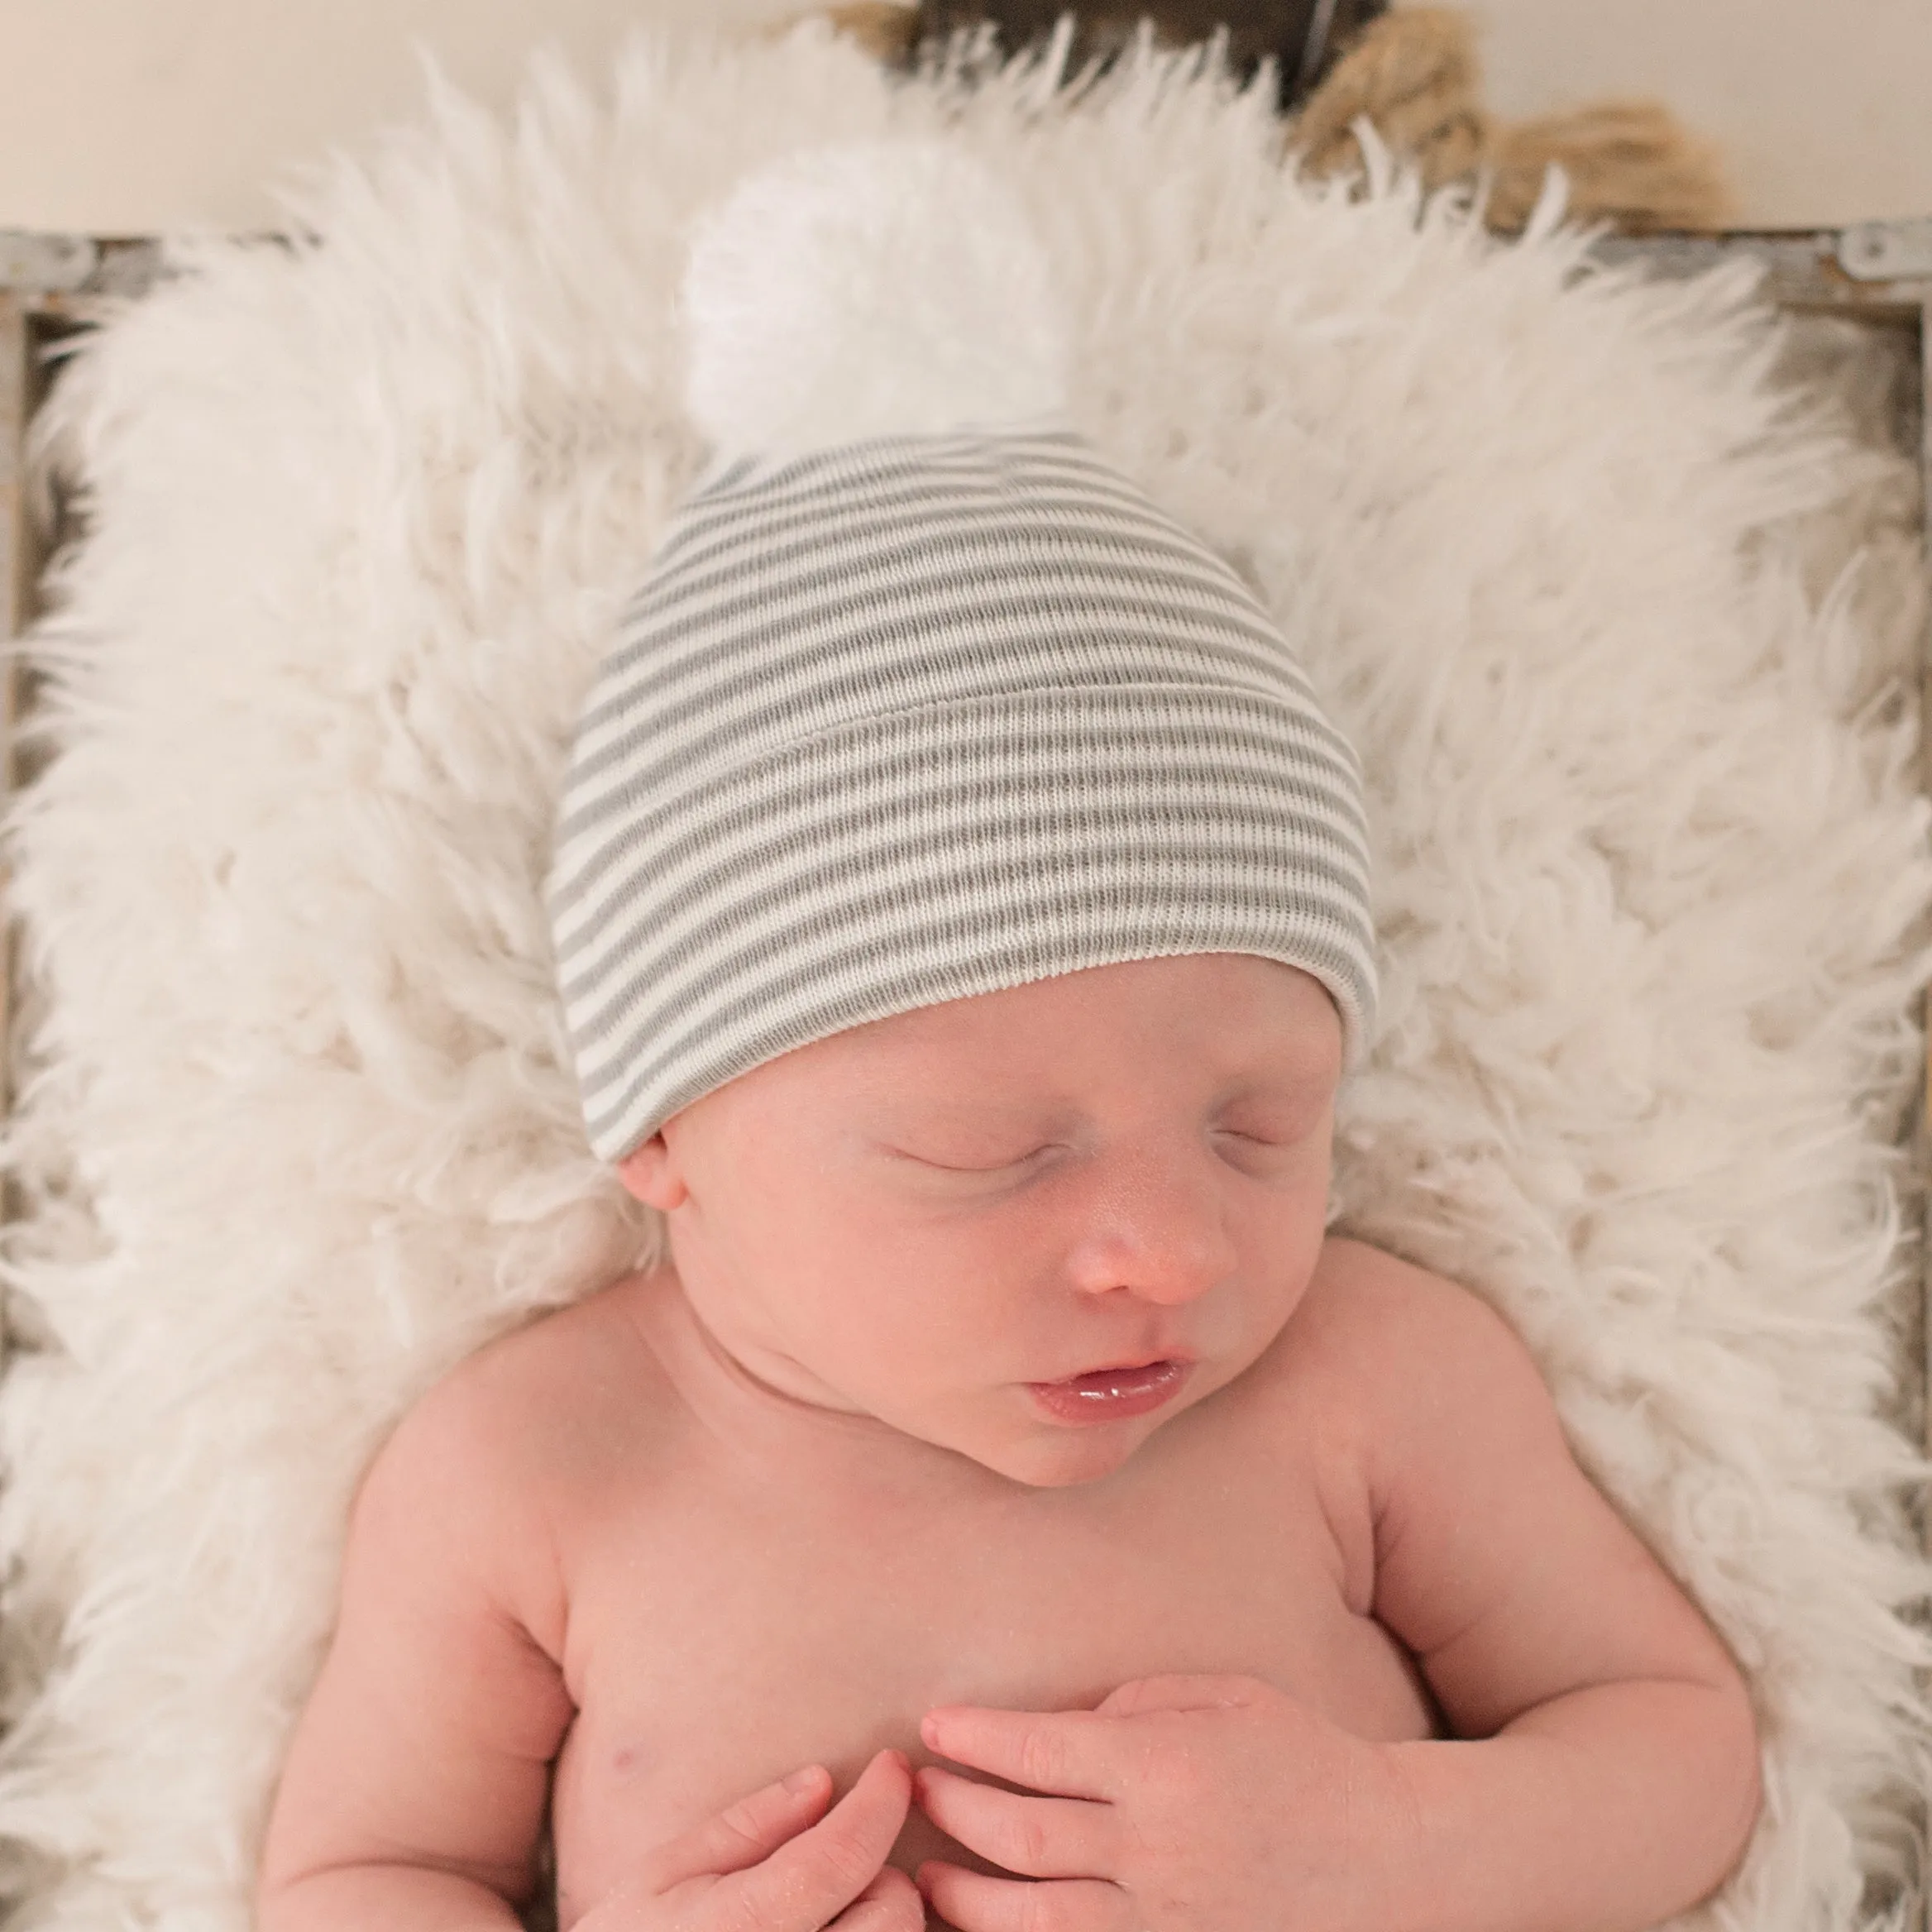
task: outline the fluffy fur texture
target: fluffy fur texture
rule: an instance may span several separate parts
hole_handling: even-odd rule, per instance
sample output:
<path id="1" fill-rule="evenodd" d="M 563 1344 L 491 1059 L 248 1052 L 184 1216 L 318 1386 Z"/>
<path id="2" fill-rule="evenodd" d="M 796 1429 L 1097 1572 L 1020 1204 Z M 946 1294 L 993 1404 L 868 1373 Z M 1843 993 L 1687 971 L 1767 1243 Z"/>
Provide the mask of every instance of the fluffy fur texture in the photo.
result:
<path id="1" fill-rule="evenodd" d="M 678 304 L 686 330 L 688 414 L 723 461 L 743 452 L 782 457 L 869 436 L 1010 425 L 1059 414 L 1065 407 L 1070 340 L 1050 265 L 1010 189 L 944 141 L 834 143 L 789 158 L 739 186 L 695 237 Z"/>
<path id="2" fill-rule="evenodd" d="M 640 38 L 598 97 L 543 68 L 508 125 L 439 90 L 428 124 L 292 198 L 304 246 L 184 246 L 180 275 L 90 337 L 56 390 L 50 433 L 88 519 L 36 639 L 52 763 L 13 817 L 11 853 L 36 997 L 30 1080 L 5 1148 L 28 1207 L 8 1267 L 45 1346 L 13 1361 L 0 1404 L 8 1715 L 0 1796 L 22 1931 L 240 1928 L 279 1753 L 325 1643 L 351 1487 L 404 1405 L 486 1337 L 605 1281 L 661 1233 L 586 1153 L 552 985 L 540 884 L 567 732 L 615 613 L 707 452 L 682 414 L 672 296 L 692 224 L 751 167 L 815 141 L 896 132 L 944 134 L 993 166 L 1040 225 L 1076 322 L 1073 412 L 1105 450 L 1251 576 L 1365 758 L 1385 959 L 1380 1040 L 1341 1107 L 1337 1221 L 1490 1296 L 1535 1349 L 1583 1462 L 1708 1610 L 1748 1671 L 1762 1722 L 1769 1802 L 1743 1872 L 1703 1921 L 1760 1932 L 1903 1922 L 1861 1882 L 1900 1863 L 1906 1783 L 1926 1772 L 1925 1638 L 1901 1615 L 1926 1589 L 1897 1501 L 1923 1463 L 1893 1423 L 1903 1169 L 1891 1146 L 1913 1083 L 1932 872 L 1913 774 L 1909 598 L 1864 595 L 1842 533 L 1892 481 L 1770 384 L 1774 335 L 1743 272 L 1668 285 L 1587 268 L 1585 241 L 1541 221 L 1514 247 L 1383 170 L 1359 201 L 1280 172 L 1269 107 L 1179 55 L 1138 55 L 1075 102 L 1023 69 L 899 88 L 859 50 L 814 25 L 768 45 Z"/>

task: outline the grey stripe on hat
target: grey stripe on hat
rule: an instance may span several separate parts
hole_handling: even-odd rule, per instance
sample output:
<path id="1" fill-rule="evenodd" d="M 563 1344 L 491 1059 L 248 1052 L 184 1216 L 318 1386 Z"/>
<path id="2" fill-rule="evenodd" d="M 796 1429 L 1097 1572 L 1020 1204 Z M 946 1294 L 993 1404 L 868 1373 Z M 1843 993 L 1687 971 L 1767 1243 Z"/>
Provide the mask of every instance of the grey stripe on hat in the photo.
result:
<path id="1" fill-rule="evenodd" d="M 715 660 L 723 651 L 743 677 L 755 678 L 776 668 L 810 677 L 874 667 L 889 679 L 902 675 L 892 650 L 857 650 L 852 632 L 868 615 L 904 645 L 925 640 L 935 623 L 958 630 L 992 620 L 1000 592 L 1016 600 L 1054 594 L 1091 605 L 1098 615 L 1120 609 L 1131 637 L 1135 607 L 1168 600 L 1198 610 L 1237 657 L 1243 638 L 1260 685 L 1270 687 L 1280 676 L 1280 634 L 1232 570 L 1177 528 L 1150 520 L 1100 528 L 1090 495 L 1044 492 L 1026 500 L 1025 520 L 1016 518 L 1011 491 L 983 492 L 977 504 L 949 492 L 933 528 L 922 528 L 898 497 L 867 503 L 863 517 L 825 515 L 803 556 L 759 543 L 755 571 L 746 571 L 746 537 L 705 578 L 720 595 L 691 610 L 677 572 L 658 574 L 626 614 L 626 637 L 606 665 L 606 692 L 587 712 L 581 730 L 588 739 L 626 701 L 656 713 L 667 688 L 686 679 L 697 660 L 701 701 L 713 696 Z M 937 593 L 917 614 L 906 606 L 928 585 Z M 1172 651 L 1171 626 L 1155 620 L 1154 633 Z M 825 654 L 815 660 L 805 652 L 815 641 Z"/>
<path id="2" fill-rule="evenodd" d="M 842 606 L 812 613 L 814 622 L 841 626 L 835 641 L 790 668 L 845 687 L 825 696 L 863 705 L 878 686 L 861 683 L 848 666 L 854 649 L 890 650 L 897 638 L 911 635 L 899 672 L 904 696 L 916 701 L 944 701 L 945 692 L 1033 686 L 1064 674 L 1064 664 L 1042 659 L 1036 641 L 1041 629 L 1054 628 L 1062 651 L 1086 648 L 1089 677 L 1111 682 L 1148 682 L 1132 640 L 1157 627 L 1177 649 L 1184 639 L 1196 643 L 1203 665 L 1219 658 L 1223 677 L 1235 674 L 1260 655 L 1254 648 L 1230 648 L 1228 628 L 1217 613 L 1148 594 L 1131 604 L 1097 586 L 1084 596 L 1078 581 L 1036 595 L 983 595 L 975 600 L 976 625 L 963 627 L 957 616 L 960 593 L 970 590 L 978 574 L 967 568 L 938 581 L 913 579 L 895 593 L 890 617 L 881 617 L 876 599 L 844 599 Z M 582 737 L 575 774 L 586 790 L 600 772 L 629 766 L 648 747 L 681 733 L 680 755 L 696 760 L 784 729 L 801 708 L 792 689 L 773 692 L 769 678 L 743 672 L 715 677 L 701 689 L 687 676 L 676 696 L 622 701 Z M 774 626 L 742 643 L 749 653 L 770 649 L 782 632 Z"/>
<path id="3" fill-rule="evenodd" d="M 809 840 L 825 868 L 886 842 L 910 865 L 922 845 L 957 844 L 961 820 L 983 818 L 988 797 L 1007 801 L 1011 819 L 1047 839 L 1035 821 L 1092 818 L 1137 830 L 1163 809 L 1201 825 L 1223 821 L 1255 838 L 1279 819 L 1300 823 L 1308 863 L 1351 873 L 1365 861 L 1354 771 L 1317 746 L 1297 743 L 1298 719 L 1272 700 L 1172 685 L 1070 695 L 1064 690 L 988 698 L 864 721 L 791 757 L 754 761 L 716 782 L 694 811 L 686 792 L 613 814 L 611 836 L 584 866 L 598 887 L 557 923 L 577 969 L 562 990 L 575 1002 L 611 947 L 667 946 L 734 888 L 709 878 L 726 866 L 740 887 L 773 863 L 793 876 L 792 844 Z M 1079 782 L 1042 783 L 1045 775 L 1074 769 Z M 825 764 L 835 764 L 839 782 L 826 783 Z M 1331 858 L 1327 849 L 1340 839 L 1347 851 Z"/>
<path id="4" fill-rule="evenodd" d="M 780 1052 L 910 1007 L 1129 959 L 1214 950 L 1254 952 L 1303 968 L 1334 995 L 1352 1065 L 1373 1023 L 1375 978 L 1359 768 L 1270 616 L 1238 576 L 1069 431 L 882 438 L 773 464 L 747 459 L 724 468 L 681 512 L 586 700 L 560 810 L 549 895 L 559 978 L 593 1147 L 616 1160 L 691 1101 Z"/>

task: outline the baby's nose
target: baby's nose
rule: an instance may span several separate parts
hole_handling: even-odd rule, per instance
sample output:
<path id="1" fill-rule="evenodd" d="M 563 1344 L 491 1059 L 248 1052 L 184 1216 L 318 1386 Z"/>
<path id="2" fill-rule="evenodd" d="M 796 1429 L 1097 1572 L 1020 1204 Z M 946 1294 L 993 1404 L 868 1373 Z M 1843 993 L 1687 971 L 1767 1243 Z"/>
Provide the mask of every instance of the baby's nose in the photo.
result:
<path id="1" fill-rule="evenodd" d="M 1196 1299 L 1235 1270 L 1238 1258 L 1222 1191 L 1212 1179 L 1173 1164 L 1149 1161 L 1121 1172 L 1093 1206 L 1090 1235 L 1076 1256 L 1076 1277 L 1097 1294 L 1124 1287 L 1164 1305 Z"/>

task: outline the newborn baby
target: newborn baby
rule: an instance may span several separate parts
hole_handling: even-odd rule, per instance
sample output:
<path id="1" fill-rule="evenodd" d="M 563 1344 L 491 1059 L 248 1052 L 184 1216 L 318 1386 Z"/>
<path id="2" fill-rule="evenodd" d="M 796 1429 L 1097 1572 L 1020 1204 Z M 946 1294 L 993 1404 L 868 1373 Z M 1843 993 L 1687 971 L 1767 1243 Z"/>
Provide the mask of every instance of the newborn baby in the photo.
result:
<path id="1" fill-rule="evenodd" d="M 1271 959 L 1218 953 L 1099 967 L 878 1021 L 789 1053 L 707 1095 L 625 1160 L 626 1182 L 667 1213 L 673 1260 L 500 1339 L 429 1394 L 388 1442 L 357 1501 L 337 1638 L 288 1759 L 262 1874 L 261 1930 L 509 1927 L 531 1891 L 548 1791 L 564 1930 L 918 1929 L 924 1889 L 936 1922 L 975 1932 L 1035 1925 L 1145 1930 L 1644 1927 L 1709 1891 L 1738 1857 L 1758 1802 L 1750 1708 L 1723 1645 L 1573 1463 L 1534 1365 L 1506 1326 L 1466 1289 L 1323 1228 L 1341 1030 L 1319 983 Z"/>
<path id="2" fill-rule="evenodd" d="M 334 1636 L 283 1767 L 260 1872 L 261 1932 L 486 1932 L 534 1901 L 548 1804 L 562 1932 L 1636 1932 L 1712 1891 L 1743 1853 L 1760 1800 L 1752 1711 L 1725 1647 L 1576 1465 L 1530 1356 L 1471 1291 L 1327 1229 L 1336 1094 L 1372 1040 L 1377 980 L 1361 772 L 1279 627 L 1245 578 L 1105 458 L 1063 414 L 1067 356 L 1038 250 L 988 177 L 939 143 L 833 149 L 753 179 L 693 246 L 689 402 L 718 455 L 665 538 L 587 696 L 559 809 L 548 897 L 559 990 L 591 1149 L 664 1217 L 659 1263 L 499 1339 L 435 1386 L 382 1444 L 355 1496 Z"/>

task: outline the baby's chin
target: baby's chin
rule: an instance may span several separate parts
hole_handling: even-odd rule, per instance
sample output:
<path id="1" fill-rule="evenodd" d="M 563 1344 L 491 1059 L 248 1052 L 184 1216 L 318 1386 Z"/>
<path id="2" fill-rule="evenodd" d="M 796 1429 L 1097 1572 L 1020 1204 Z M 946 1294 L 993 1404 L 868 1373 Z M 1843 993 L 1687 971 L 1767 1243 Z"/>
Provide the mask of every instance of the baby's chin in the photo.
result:
<path id="1" fill-rule="evenodd" d="M 1088 1441 L 1051 1446 L 1050 1451 L 1031 1456 L 1017 1454 L 1006 1459 L 1009 1466 L 984 1465 L 994 1473 L 1029 1490 L 1046 1490 L 1083 1487 L 1106 1480 L 1134 1461 L 1146 1437 L 1125 1442 L 1117 1438 L 1106 1445 Z"/>

